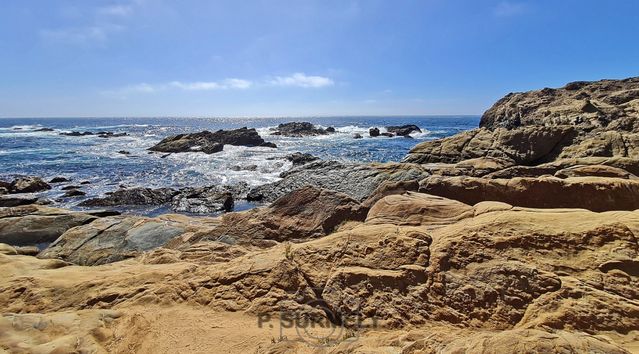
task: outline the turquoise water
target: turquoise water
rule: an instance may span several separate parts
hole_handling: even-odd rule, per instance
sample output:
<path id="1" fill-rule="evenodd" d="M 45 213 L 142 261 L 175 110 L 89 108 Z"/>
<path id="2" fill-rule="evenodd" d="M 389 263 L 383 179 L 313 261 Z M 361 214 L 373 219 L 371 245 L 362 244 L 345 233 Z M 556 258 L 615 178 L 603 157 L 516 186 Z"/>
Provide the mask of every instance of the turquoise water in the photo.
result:
<path id="1" fill-rule="evenodd" d="M 57 176 L 64 176 L 76 181 L 91 181 L 83 190 L 88 193 L 87 197 L 96 196 L 123 186 L 170 187 L 205 186 L 237 183 L 243 180 L 253 186 L 277 180 L 280 173 L 289 169 L 292 165 L 281 157 L 296 151 L 307 152 L 324 159 L 362 162 L 381 161 L 400 161 L 413 146 L 422 141 L 449 136 L 461 131 L 476 128 L 480 117 L 461 116 L 457 117 L 422 117 L 344 117 L 304 118 L 83 118 L 46 118 L 0 119 L 0 179 L 8 179 L 15 175 L 37 175 L 47 179 Z M 265 140 L 277 143 L 278 149 L 225 146 L 224 151 L 215 154 L 191 153 L 173 154 L 163 159 L 161 154 L 149 154 L 147 149 L 168 135 L 198 131 L 237 128 L 242 126 L 255 127 Z M 297 138 L 270 136 L 271 128 L 282 122 L 307 121 L 325 127 L 334 126 L 338 133 L 324 136 Z M 424 132 L 412 134 L 413 138 L 368 138 L 368 128 L 415 123 Z M 95 136 L 73 137 L 59 135 L 71 131 L 111 131 L 115 133 L 127 132 L 129 136 L 105 139 Z M 54 198 L 63 192 L 55 189 L 48 193 Z M 365 139 L 352 139 L 354 133 L 360 133 Z M 51 132 L 38 132 L 42 128 L 53 128 Z M 130 155 L 117 154 L 121 150 L 129 151 Z M 80 200 L 67 201 L 73 205 Z"/>

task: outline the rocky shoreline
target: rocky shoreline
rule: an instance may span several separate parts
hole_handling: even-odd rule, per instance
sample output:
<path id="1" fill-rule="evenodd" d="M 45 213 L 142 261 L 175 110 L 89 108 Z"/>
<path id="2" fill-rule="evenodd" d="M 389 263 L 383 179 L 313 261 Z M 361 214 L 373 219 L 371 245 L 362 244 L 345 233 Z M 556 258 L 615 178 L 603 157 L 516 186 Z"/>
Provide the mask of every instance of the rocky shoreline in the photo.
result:
<path id="1" fill-rule="evenodd" d="M 143 205 L 168 204 L 175 212 L 226 211 L 216 218 L 169 214 L 152 217 L 122 215 L 104 210 L 71 211 L 38 204 L 35 198 L 16 203 L 16 193 L 46 191 L 53 183 L 72 186 L 74 181 L 21 178 L 0 184 L 4 207 L 0 208 L 0 294 L 0 349 L 31 351 L 44 347 L 60 351 L 115 352 L 142 348 L 154 352 L 158 337 L 169 336 L 180 326 L 199 333 L 189 341 L 228 337 L 216 324 L 236 325 L 234 335 L 248 343 L 241 348 L 255 352 L 363 353 L 387 349 L 391 352 L 577 352 L 626 353 L 639 351 L 639 178 L 639 78 L 570 83 L 561 88 L 509 94 L 484 113 L 478 129 L 416 145 L 402 162 L 362 164 L 320 160 L 300 153 L 286 157 L 295 164 L 275 182 L 259 186 L 217 186 L 179 190 L 138 188 L 118 190 L 104 197 L 81 202 L 86 208 L 106 208 L 131 203 Z M 324 339 L 319 349 L 293 335 L 275 339 L 273 330 L 257 328 L 257 319 L 283 311 L 309 319 L 327 319 L 337 325 L 353 314 L 376 325 L 371 329 L 345 325 L 348 336 Z M 168 153 L 192 152 L 215 153 L 227 144 L 269 147 L 254 129 L 243 128 L 233 131 L 206 132 L 168 137 L 150 150 Z M 332 134 L 329 130 L 297 123 L 279 126 L 276 133 L 290 136 Z M 261 207 L 233 213 L 233 202 L 243 199 L 263 203 Z M 415 126 L 386 127 L 389 134 L 409 136 Z M 191 314 L 199 323 L 185 322 L 179 313 Z M 377 127 L 369 132 L 371 137 L 382 135 Z"/>

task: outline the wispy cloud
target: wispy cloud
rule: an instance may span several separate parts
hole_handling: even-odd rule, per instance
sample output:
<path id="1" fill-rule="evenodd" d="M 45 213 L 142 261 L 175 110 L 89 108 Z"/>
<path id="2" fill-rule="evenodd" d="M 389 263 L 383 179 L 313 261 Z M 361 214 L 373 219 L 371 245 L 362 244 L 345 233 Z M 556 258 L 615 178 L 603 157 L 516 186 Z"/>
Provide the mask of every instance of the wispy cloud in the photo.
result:
<path id="1" fill-rule="evenodd" d="M 235 89 L 240 90 L 247 89 L 254 85 L 252 81 L 234 78 L 230 78 L 219 81 L 204 81 L 190 82 L 174 81 L 166 83 L 155 84 L 143 83 L 130 85 L 113 90 L 107 90 L 102 92 L 104 95 L 122 97 L 132 94 L 145 94 L 154 93 L 174 89 L 188 91 L 199 91 L 222 90 L 226 90 Z"/>
<path id="2" fill-rule="evenodd" d="M 506 1 L 502 1 L 494 8 L 493 13 L 497 17 L 509 17 L 514 16 L 521 15 L 527 12 L 528 8 L 525 3 L 518 2 Z"/>
<path id="3" fill-rule="evenodd" d="M 101 25 L 96 25 L 84 27 L 71 28 L 55 29 L 56 30 L 47 29 L 40 31 L 40 35 L 46 42 L 60 42 L 80 44 L 89 43 L 102 43 L 113 33 L 124 30 L 124 26 L 113 24 L 103 24 Z"/>
<path id="4" fill-rule="evenodd" d="M 334 85 L 334 81 L 328 77 L 314 76 L 308 76 L 302 73 L 296 73 L 289 76 L 283 77 L 276 77 L 273 79 L 262 81 L 254 81 L 236 78 L 229 78 L 218 81 L 194 81 L 190 82 L 178 81 L 174 81 L 154 84 L 144 83 L 135 84 L 111 90 L 102 91 L 102 94 L 110 96 L 123 97 L 133 94 L 147 94 L 170 90 L 197 91 L 230 90 L 243 90 L 255 87 L 283 86 L 307 88 L 319 88 Z"/>
<path id="5" fill-rule="evenodd" d="M 135 6 L 140 0 L 134 0 L 129 3 L 121 3 L 99 7 L 94 7 L 87 11 L 83 11 L 76 7 L 71 7 L 63 8 L 63 16 L 74 19 L 79 21 L 83 18 L 89 18 L 88 24 L 82 25 L 43 29 L 39 31 L 40 36 L 46 43 L 91 44 L 103 45 L 109 38 L 113 34 L 123 31 L 127 28 L 124 24 L 125 19 L 134 13 Z"/>
<path id="6" fill-rule="evenodd" d="M 317 76 L 308 76 L 303 73 L 295 73 L 291 75 L 283 77 L 279 76 L 270 81 L 270 84 L 278 86 L 289 86 L 309 88 L 318 88 L 322 87 L 331 86 L 335 83 L 333 80 L 327 77 Z"/>

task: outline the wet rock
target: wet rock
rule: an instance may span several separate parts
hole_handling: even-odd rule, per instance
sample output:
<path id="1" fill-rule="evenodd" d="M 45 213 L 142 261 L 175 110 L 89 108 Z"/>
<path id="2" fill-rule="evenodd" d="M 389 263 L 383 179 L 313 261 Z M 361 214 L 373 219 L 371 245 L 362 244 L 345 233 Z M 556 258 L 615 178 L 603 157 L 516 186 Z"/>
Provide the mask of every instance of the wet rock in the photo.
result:
<path id="1" fill-rule="evenodd" d="M 227 191 L 222 191 L 218 188 L 194 188 L 196 189 L 184 190 L 182 191 L 172 199 L 172 210 L 176 212 L 182 212 L 198 214 L 207 214 L 225 211 L 232 211 L 234 207 L 234 202 L 233 195 Z"/>
<path id="2" fill-rule="evenodd" d="M 60 189 L 65 191 L 68 190 L 80 189 L 81 187 L 82 186 L 74 185 L 68 185 L 70 186 L 65 186 Z"/>
<path id="3" fill-rule="evenodd" d="M 77 137 L 82 136 L 87 136 L 94 135 L 94 133 L 92 132 L 87 131 L 83 132 L 73 131 L 71 132 L 64 132 L 60 133 L 60 135 L 67 136 Z"/>
<path id="4" fill-rule="evenodd" d="M 119 206 L 124 206 L 137 205 L 141 206 L 146 205 L 161 205 L 169 203 L 178 192 L 169 188 L 161 188 L 157 189 L 145 188 L 139 187 L 141 188 L 121 189 L 103 198 L 97 198 L 89 199 L 80 203 L 79 206 L 86 207 Z"/>
<path id="5" fill-rule="evenodd" d="M 64 177 L 58 176 L 59 177 L 55 177 L 50 180 L 49 183 L 53 184 L 58 183 L 70 182 L 71 180 Z"/>
<path id="6" fill-rule="evenodd" d="M 131 153 L 129 151 L 123 150 L 118 151 L 119 154 L 126 155 L 130 155 Z"/>
<path id="7" fill-rule="evenodd" d="M 355 133 L 354 135 L 353 133 L 353 138 L 356 139 L 361 139 L 363 138 L 361 134 L 357 133 Z"/>
<path id="8" fill-rule="evenodd" d="M 422 132 L 420 128 L 418 126 L 414 125 L 403 125 L 401 126 L 387 126 L 386 128 L 389 133 L 392 133 L 398 136 L 406 136 L 412 133 L 413 132 L 417 132 L 421 133 Z"/>
<path id="9" fill-rule="evenodd" d="M 128 136 L 128 133 L 124 132 L 120 133 L 106 132 L 100 132 L 96 135 L 100 138 L 111 138 Z"/>
<path id="10" fill-rule="evenodd" d="M 64 193 L 62 197 L 64 198 L 77 197 L 86 195 L 86 193 L 82 191 L 75 189 L 71 189 Z"/>
<path id="11" fill-rule="evenodd" d="M 380 134 L 380 130 L 377 128 L 370 128 L 369 131 L 369 135 L 372 137 L 378 137 Z"/>
<path id="12" fill-rule="evenodd" d="M 177 153 L 184 152 L 202 152 L 210 154 L 222 151 L 224 144 L 243 146 L 254 146 L 275 147 L 274 144 L 265 142 L 259 135 L 255 129 L 249 129 L 245 127 L 233 130 L 219 130 L 213 133 L 208 131 L 190 134 L 182 134 L 175 136 L 168 137 L 149 149 L 150 151 Z"/>
<path id="13" fill-rule="evenodd" d="M 32 193 L 39 192 L 51 189 L 51 186 L 38 177 L 30 176 L 25 177 L 21 177 L 17 178 L 11 183 L 10 188 L 10 193 Z"/>
<path id="14" fill-rule="evenodd" d="M 295 167 L 300 166 L 314 161 L 319 160 L 319 158 L 307 153 L 296 152 L 288 155 L 285 157 L 288 161 L 292 162 L 294 168 Z"/>
<path id="15" fill-rule="evenodd" d="M 389 137 L 394 137 L 395 135 L 395 134 L 388 132 L 387 132 L 380 133 L 380 136 Z"/>
<path id="16" fill-rule="evenodd" d="M 46 127 L 44 128 L 40 128 L 33 131 L 38 132 L 51 132 L 55 130 L 56 129 L 50 128 L 46 128 Z"/>
<path id="17" fill-rule="evenodd" d="M 315 127 L 312 123 L 306 122 L 291 122 L 289 123 L 285 123 L 279 124 L 274 135 L 279 135 L 293 137 L 313 136 L 320 135 L 324 135 L 329 133 L 328 131 L 321 128 Z"/>
<path id="18" fill-rule="evenodd" d="M 337 130 L 333 127 L 330 126 L 326 128 L 326 132 L 329 133 L 335 133 L 336 131 Z"/>

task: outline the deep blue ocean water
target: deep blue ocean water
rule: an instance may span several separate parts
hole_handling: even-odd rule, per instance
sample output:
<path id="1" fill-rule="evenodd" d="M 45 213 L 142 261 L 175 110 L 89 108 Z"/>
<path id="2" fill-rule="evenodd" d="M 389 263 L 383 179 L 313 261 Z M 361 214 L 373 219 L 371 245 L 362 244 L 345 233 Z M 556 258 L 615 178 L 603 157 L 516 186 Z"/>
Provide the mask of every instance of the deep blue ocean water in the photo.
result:
<path id="1" fill-rule="evenodd" d="M 243 180 L 253 186 L 277 180 L 280 173 L 289 169 L 292 164 L 279 158 L 296 151 L 311 153 L 323 159 L 364 162 L 400 161 L 412 147 L 422 141 L 449 136 L 478 126 L 479 116 L 426 116 L 422 117 L 331 117 L 308 118 L 42 118 L 0 119 L 0 179 L 9 179 L 15 175 L 36 175 L 49 179 L 56 176 L 66 176 L 75 182 L 90 181 L 83 189 L 91 197 L 115 190 L 122 186 L 171 187 L 204 186 L 236 183 Z M 223 152 L 210 155 L 202 153 L 183 153 L 161 158 L 162 154 L 150 154 L 145 150 L 169 135 L 207 130 L 238 128 L 244 126 L 257 128 L 262 137 L 277 144 L 278 149 L 238 147 L 226 145 Z M 334 126 L 337 130 L 336 134 L 315 137 L 293 138 L 269 135 L 270 129 L 282 122 L 307 121 L 323 127 Z M 415 139 L 377 137 L 368 137 L 368 128 L 415 123 L 424 133 L 412 134 Z M 70 131 L 111 131 L 115 133 L 127 132 L 130 136 L 106 139 L 95 136 L 75 137 L 63 136 L 59 133 Z M 53 199 L 64 192 L 54 189 L 47 195 Z M 35 132 L 44 127 L 55 129 L 51 132 Z M 354 133 L 360 133 L 364 139 L 352 139 Z M 68 200 L 67 206 L 71 206 L 80 200 Z M 117 154 L 121 150 L 129 151 L 130 155 Z"/>

